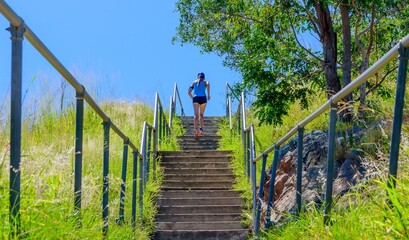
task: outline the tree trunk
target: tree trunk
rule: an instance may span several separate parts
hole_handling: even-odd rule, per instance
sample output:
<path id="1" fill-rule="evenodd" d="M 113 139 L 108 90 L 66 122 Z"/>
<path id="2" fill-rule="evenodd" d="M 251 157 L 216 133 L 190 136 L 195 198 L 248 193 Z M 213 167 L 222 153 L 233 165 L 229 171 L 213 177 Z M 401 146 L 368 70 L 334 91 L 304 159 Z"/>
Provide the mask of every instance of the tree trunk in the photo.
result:
<path id="1" fill-rule="evenodd" d="M 366 82 L 364 82 L 360 87 L 360 105 L 358 110 L 359 118 L 364 119 L 366 114 Z M 365 53 L 367 52 L 365 51 L 363 51 L 362 56 L 362 63 L 360 67 L 360 74 L 361 74 L 367 70 L 369 65 L 369 55 Z"/>
<path id="2" fill-rule="evenodd" d="M 348 1 L 344 0 L 340 7 L 341 13 L 342 22 L 343 38 L 343 61 L 342 70 L 343 76 L 342 74 L 343 82 L 343 87 L 347 86 L 351 81 L 351 69 L 352 65 L 351 56 L 351 30 L 350 26 L 349 9 Z M 345 98 L 345 102 L 346 100 L 348 102 L 352 100 L 352 94 L 348 94 Z"/>
<path id="3" fill-rule="evenodd" d="M 367 48 L 366 48 L 361 44 L 360 44 L 358 39 L 358 45 L 362 53 L 362 63 L 360 67 L 360 74 L 361 74 L 367 70 L 369 66 L 369 60 L 372 49 L 373 42 L 374 40 L 373 36 L 373 32 L 375 16 L 375 4 L 373 1 L 372 6 L 372 12 L 369 35 L 369 43 Z M 366 82 L 364 82 L 360 87 L 360 105 L 358 110 L 358 114 L 359 118 L 364 119 L 366 114 Z"/>
<path id="4" fill-rule="evenodd" d="M 324 64 L 324 69 L 326 78 L 327 90 L 327 94 L 328 98 L 329 98 L 341 90 L 340 80 L 337 74 L 336 68 L 337 64 L 337 40 L 336 35 L 334 31 L 328 5 L 319 0 L 315 0 L 314 6 L 317 13 L 318 20 L 319 24 L 320 36 L 320 40 L 323 46 Z"/>
<path id="5" fill-rule="evenodd" d="M 351 33 L 349 13 L 349 5 L 348 0 L 343 0 L 342 4 L 340 5 L 340 9 L 342 21 L 343 43 L 343 58 L 342 71 L 343 87 L 347 86 L 351 81 L 351 69 L 352 65 L 351 56 Z M 353 108 L 350 104 L 352 97 L 352 93 L 351 93 L 344 97 L 344 104 L 342 113 L 341 114 L 345 122 L 351 122 L 353 117 Z"/>

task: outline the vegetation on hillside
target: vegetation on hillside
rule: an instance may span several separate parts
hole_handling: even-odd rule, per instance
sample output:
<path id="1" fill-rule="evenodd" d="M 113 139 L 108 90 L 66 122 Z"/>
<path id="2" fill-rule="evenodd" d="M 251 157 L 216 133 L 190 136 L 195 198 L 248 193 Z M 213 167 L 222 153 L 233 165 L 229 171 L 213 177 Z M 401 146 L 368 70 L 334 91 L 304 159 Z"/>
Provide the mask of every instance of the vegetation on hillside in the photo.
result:
<path id="1" fill-rule="evenodd" d="M 102 238 L 102 212 L 101 208 L 102 196 L 103 130 L 102 119 L 85 103 L 84 124 L 82 198 L 81 222 L 74 215 L 74 158 L 75 128 L 75 109 L 72 104 L 65 104 L 61 111 L 48 101 L 37 101 L 43 103 L 36 106 L 37 112 L 31 115 L 24 114 L 22 131 L 21 182 L 21 233 L 17 236 L 10 236 L 9 209 L 9 167 L 10 163 L 9 152 L 9 120 L 2 122 L 0 136 L 0 239 L 24 238 L 31 239 L 89 239 Z M 139 204 L 137 208 L 137 219 L 136 230 L 132 229 L 131 216 L 132 171 L 133 167 L 131 148 L 129 148 L 128 157 L 125 208 L 125 224 L 119 225 L 114 222 L 119 213 L 119 205 L 123 150 L 123 140 L 111 129 L 110 134 L 109 187 L 109 224 L 108 239 L 149 239 L 154 229 L 155 201 L 161 179 L 148 182 L 143 201 L 143 223 L 140 219 Z M 110 101 L 102 102 L 101 108 L 128 137 L 139 150 L 142 132 L 143 120 L 153 125 L 153 109 L 147 105 L 139 102 Z M 174 149 L 177 145 L 175 139 L 162 143 L 161 149 Z M 180 124 L 174 123 L 175 132 L 180 131 Z M 1 109 L 2 113 L 7 113 L 6 109 Z M 138 161 L 138 170 L 141 165 Z M 137 197 L 139 193 L 139 184 Z"/>
<path id="2" fill-rule="evenodd" d="M 367 164 L 367 174 L 364 180 L 354 187 L 347 193 L 335 199 L 331 216 L 332 225 L 327 226 L 323 223 L 323 209 L 313 204 L 306 206 L 299 216 L 288 215 L 290 220 L 282 226 L 271 228 L 261 235 L 261 239 L 405 239 L 409 237 L 409 222 L 406 216 L 408 213 L 409 177 L 407 173 L 409 160 L 409 123 L 404 120 L 397 184 L 397 189 L 390 189 L 386 186 L 388 169 L 391 128 L 394 100 L 393 95 L 387 99 L 374 95 L 368 97 L 368 121 L 354 121 L 349 124 L 338 122 L 337 127 L 338 131 L 358 126 L 365 128 L 374 123 L 384 122 L 383 130 L 367 130 L 366 134 L 358 141 L 350 143 L 347 147 L 358 149 L 363 152 L 362 160 Z M 255 125 L 256 150 L 257 156 L 263 151 L 272 145 L 325 101 L 327 96 L 323 95 L 319 98 L 314 98 L 313 105 L 309 111 L 301 109 L 298 104 L 292 104 L 290 110 L 291 114 L 283 118 L 284 125 L 274 127 L 263 124 L 256 126 L 259 122 L 252 111 L 248 109 L 246 123 Z M 223 136 L 220 148 L 233 150 L 235 155 L 233 165 L 238 180 L 235 187 L 243 192 L 249 210 L 245 213 L 246 223 L 252 226 L 253 217 L 251 211 L 252 197 L 250 181 L 244 176 L 243 161 L 243 152 L 241 134 L 229 129 L 227 121 L 220 131 Z M 325 113 L 308 125 L 305 132 L 319 129 L 326 130 L 328 125 L 328 114 Z M 257 166 L 257 185 L 259 185 L 261 166 L 261 160 Z M 392 84 L 384 84 L 384 88 L 389 92 L 396 87 Z M 268 159 L 267 166 L 272 165 L 272 154 Z"/>

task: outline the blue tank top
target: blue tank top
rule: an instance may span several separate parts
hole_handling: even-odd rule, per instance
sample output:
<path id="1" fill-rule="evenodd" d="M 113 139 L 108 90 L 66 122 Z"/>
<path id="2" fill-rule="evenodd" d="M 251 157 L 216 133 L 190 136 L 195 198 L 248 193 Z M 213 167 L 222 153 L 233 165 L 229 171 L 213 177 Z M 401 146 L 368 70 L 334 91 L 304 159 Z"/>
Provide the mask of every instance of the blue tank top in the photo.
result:
<path id="1" fill-rule="evenodd" d="M 193 97 L 197 97 L 206 96 L 206 88 L 207 86 L 206 81 L 203 80 L 198 82 L 196 81 L 194 81 L 191 86 L 192 88 L 193 86 L 193 91 L 192 93 Z"/>

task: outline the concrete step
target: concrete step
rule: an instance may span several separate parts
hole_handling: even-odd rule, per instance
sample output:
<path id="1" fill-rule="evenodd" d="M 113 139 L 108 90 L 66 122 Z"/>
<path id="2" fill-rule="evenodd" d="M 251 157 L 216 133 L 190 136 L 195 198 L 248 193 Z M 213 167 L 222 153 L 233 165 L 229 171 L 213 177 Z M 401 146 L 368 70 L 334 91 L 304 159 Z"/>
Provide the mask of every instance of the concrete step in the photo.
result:
<path id="1" fill-rule="evenodd" d="M 218 126 L 217 128 L 203 128 L 203 135 L 198 135 L 201 136 L 214 136 L 218 134 L 219 130 Z M 194 136 L 195 131 L 193 126 L 189 127 L 184 127 L 186 132 L 185 133 L 186 136 Z"/>
<path id="2" fill-rule="evenodd" d="M 204 125 L 215 126 L 220 124 L 223 122 L 219 119 L 214 119 L 206 118 L 205 116 L 204 121 Z M 183 120 L 182 121 L 183 124 L 192 124 L 193 126 L 194 122 L 194 118 L 192 117 L 188 118 L 187 118 Z M 200 122 L 197 123 L 200 124 Z"/>
<path id="3" fill-rule="evenodd" d="M 225 162 L 230 163 L 231 156 L 230 155 L 228 156 L 218 156 L 212 157 L 192 156 L 167 156 L 162 158 L 161 161 L 162 162 L 190 162 L 188 161 L 197 162 Z"/>
<path id="4" fill-rule="evenodd" d="M 191 187 L 185 188 L 187 187 L 174 186 L 176 187 L 168 186 L 164 186 L 163 185 L 162 190 L 175 190 L 188 191 L 205 190 L 231 190 L 231 187 L 209 187 L 205 186 Z"/>
<path id="5" fill-rule="evenodd" d="M 168 206 L 163 205 L 159 207 L 159 213 L 164 214 L 199 214 L 224 213 L 222 214 L 237 213 L 242 212 L 242 206 L 241 204 L 237 204 L 235 205 L 199 205 L 201 206 L 193 205 L 186 205 Z"/>
<path id="6" fill-rule="evenodd" d="M 219 142 L 219 140 L 217 139 L 206 139 L 202 136 L 200 136 L 196 138 L 192 138 L 188 139 L 189 138 L 183 139 L 179 139 L 178 142 L 180 144 L 192 143 L 207 144 L 218 144 Z"/>
<path id="7" fill-rule="evenodd" d="M 203 180 L 211 180 L 216 181 L 225 180 L 234 181 L 235 177 L 234 178 L 234 174 L 169 174 L 165 173 L 164 175 L 164 179 L 169 180 L 181 180 L 185 179 Z"/>
<path id="8" fill-rule="evenodd" d="M 218 130 L 220 123 L 215 121 L 205 121 L 203 125 L 202 126 L 203 129 L 206 133 L 210 129 L 214 130 L 214 129 Z M 193 121 L 189 122 L 184 122 L 182 123 L 183 127 L 187 130 L 194 129 L 194 125 Z M 200 124 L 198 124 L 198 127 L 200 127 Z"/>
<path id="9" fill-rule="evenodd" d="M 202 127 L 205 131 L 208 131 L 208 129 L 218 129 L 220 123 L 216 121 L 205 121 Z M 182 122 L 183 127 L 188 130 L 190 129 L 194 129 L 194 124 L 193 120 L 189 122 Z M 200 127 L 200 123 L 199 122 L 198 127 Z"/>
<path id="10" fill-rule="evenodd" d="M 205 132 L 203 133 L 213 132 L 217 132 L 219 129 L 219 123 L 211 122 L 205 122 L 203 126 L 202 124 L 202 130 Z M 188 132 L 193 132 L 194 130 L 194 123 L 192 122 L 190 123 L 182 123 L 183 128 Z M 200 125 L 198 125 L 198 128 L 200 128 Z"/>
<path id="11" fill-rule="evenodd" d="M 188 145 L 186 146 L 182 145 L 181 148 L 183 150 L 215 150 L 220 146 L 216 145 Z"/>
<path id="12" fill-rule="evenodd" d="M 157 222 L 157 229 L 164 230 L 222 230 L 241 229 L 242 225 L 240 221 L 218 221 L 216 222 L 200 222 L 202 223 L 194 222 Z"/>
<path id="13" fill-rule="evenodd" d="M 199 136 L 198 140 L 215 140 L 219 141 L 221 138 L 222 137 L 216 134 L 210 135 L 211 134 L 207 134 Z M 178 136 L 177 139 L 180 140 L 190 140 L 194 139 L 197 140 L 194 137 L 194 135 L 184 135 L 182 136 Z"/>
<path id="14" fill-rule="evenodd" d="M 235 229 L 231 230 L 160 230 L 155 233 L 154 238 L 156 240 L 185 240 L 189 239 L 200 240 L 243 240 L 248 239 L 248 231 L 244 229 Z"/>
<path id="15" fill-rule="evenodd" d="M 200 156 L 204 157 L 223 156 L 232 155 L 232 151 L 226 150 L 188 150 L 184 151 L 158 151 L 159 155 L 164 156 Z"/>
<path id="16" fill-rule="evenodd" d="M 173 191 L 175 190 L 163 191 L 163 190 L 159 192 L 159 196 L 163 198 L 175 198 L 198 197 L 196 198 L 205 197 L 240 197 L 240 193 L 236 191 L 228 190 L 205 190 L 199 191 L 201 190 L 191 191 Z"/>
<path id="17" fill-rule="evenodd" d="M 200 141 L 191 140 L 193 141 L 188 141 L 178 142 L 179 146 L 183 147 L 190 146 L 196 147 L 194 146 L 201 147 L 199 146 L 206 147 L 219 147 L 219 142 L 213 141 Z M 213 150 L 218 150 L 216 149 L 210 149 Z"/>
<path id="18" fill-rule="evenodd" d="M 201 139 L 201 137 L 200 137 L 196 139 L 195 138 L 189 139 L 178 140 L 178 144 L 180 145 L 189 144 L 206 145 L 219 145 L 219 141 L 217 140 L 205 139 Z"/>
<path id="19" fill-rule="evenodd" d="M 199 169 L 206 168 L 228 168 L 230 163 L 222 162 L 204 162 L 196 161 L 198 162 L 191 161 L 183 162 L 179 161 L 181 162 L 161 162 L 161 166 L 165 168 L 201 168 Z"/>
<path id="20" fill-rule="evenodd" d="M 221 122 L 224 117 L 218 116 L 204 116 L 204 121 L 206 122 L 208 121 Z M 179 118 L 183 121 L 181 122 L 191 122 L 189 121 L 193 122 L 194 120 L 194 116 L 183 116 Z"/>
<path id="21" fill-rule="evenodd" d="M 166 205 L 170 206 L 183 205 L 224 205 L 232 204 L 243 205 L 244 203 L 242 198 L 234 197 L 192 197 L 186 198 L 158 198 L 156 202 L 160 205 Z"/>
<path id="22" fill-rule="evenodd" d="M 222 213 L 202 214 L 157 214 L 156 217 L 156 221 L 159 222 L 202 222 L 223 221 L 240 221 L 241 219 L 241 212 L 237 213 L 232 213 L 226 214 Z"/>
<path id="23" fill-rule="evenodd" d="M 180 168 L 176 167 L 172 168 L 171 167 L 167 167 L 165 170 L 165 173 L 168 174 L 206 174 L 204 173 L 211 174 L 215 174 L 232 173 L 232 172 L 231 168 L 187 168 Z"/>
<path id="24" fill-rule="evenodd" d="M 234 182 L 234 180 L 220 180 L 218 181 L 210 180 L 168 180 L 165 179 L 163 183 L 164 184 L 164 188 L 182 188 L 188 189 L 205 187 L 210 188 L 225 188 L 227 189 L 231 187 Z"/>

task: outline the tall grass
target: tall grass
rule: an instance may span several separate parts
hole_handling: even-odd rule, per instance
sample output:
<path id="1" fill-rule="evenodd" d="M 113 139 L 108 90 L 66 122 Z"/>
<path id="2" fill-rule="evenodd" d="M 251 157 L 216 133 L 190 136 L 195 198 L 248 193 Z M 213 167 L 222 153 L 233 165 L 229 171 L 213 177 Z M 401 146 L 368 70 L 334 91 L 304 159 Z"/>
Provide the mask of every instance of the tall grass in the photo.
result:
<path id="1" fill-rule="evenodd" d="M 409 221 L 407 216 L 409 209 L 409 204 L 407 200 L 409 196 L 409 186 L 407 177 L 404 178 L 398 181 L 398 187 L 394 189 L 388 188 L 384 181 L 375 180 L 364 186 L 357 187 L 352 191 L 338 200 L 338 203 L 334 205 L 331 215 L 332 226 L 327 226 L 323 224 L 322 211 L 311 207 L 288 223 L 284 227 L 272 229 L 263 237 L 266 239 L 409 239 L 408 233 Z M 387 200 L 391 200 L 392 204 Z"/>
<path id="2" fill-rule="evenodd" d="M 262 235 L 261 239 L 408 239 L 409 221 L 407 217 L 408 212 L 409 177 L 407 164 L 409 152 L 409 123 L 404 120 L 397 187 L 396 189 L 388 189 L 385 183 L 388 169 L 391 117 L 393 113 L 392 109 L 394 104 L 393 98 L 382 98 L 376 95 L 368 95 L 367 121 L 354 121 L 353 124 L 337 123 L 337 130 L 343 130 L 355 126 L 368 127 L 374 123 L 385 122 L 380 129 L 370 130 L 358 141 L 346 146 L 360 149 L 364 154 L 365 161 L 375 174 L 371 175 L 369 180 L 358 185 L 346 195 L 335 199 L 333 209 L 331 213 L 332 225 L 326 226 L 323 222 L 323 210 L 310 205 L 298 217 L 292 216 L 290 221 L 283 226 L 270 229 Z M 282 126 L 268 126 L 264 124 L 260 124 L 250 109 L 246 111 L 247 116 L 246 123 L 255 125 L 256 156 L 272 145 L 327 100 L 325 94 L 314 98 L 312 106 L 308 109 L 301 109 L 297 103 L 292 106 L 288 116 L 284 117 Z M 234 150 L 234 160 L 232 164 L 237 180 L 236 189 L 243 191 L 242 195 L 246 198 L 247 210 L 244 214 L 246 218 L 245 222 L 251 225 L 253 218 L 251 211 L 252 198 L 250 181 L 245 177 L 243 163 L 243 151 L 241 135 L 235 131 L 231 132 L 226 121 L 219 132 L 223 137 L 221 143 L 221 148 Z M 325 113 L 306 126 L 305 132 L 316 130 L 327 130 L 329 114 Z M 261 160 L 257 164 L 257 186 L 260 179 Z M 272 153 L 267 159 L 267 168 L 272 162 Z M 393 90 L 395 86 L 391 84 L 385 87 Z"/>
<path id="3" fill-rule="evenodd" d="M 21 233 L 16 236 L 10 236 L 9 210 L 9 137 L 8 122 L 2 129 L 0 136 L 0 235 L 2 239 L 16 238 L 39 239 L 97 239 L 102 238 L 102 209 L 101 205 L 102 193 L 103 129 L 100 117 L 89 107 L 85 106 L 84 121 L 82 197 L 81 228 L 74 214 L 74 196 L 73 192 L 74 178 L 75 109 L 69 105 L 63 112 L 58 112 L 50 103 L 39 107 L 41 112 L 35 120 L 27 116 L 23 124 L 22 139 L 21 174 Z M 132 163 L 131 149 L 128 154 L 125 211 L 125 224 L 120 226 L 114 222 L 118 218 L 122 164 L 123 140 L 110 130 L 109 188 L 109 226 L 108 239 L 149 239 L 155 227 L 154 218 L 156 211 L 155 200 L 161 180 L 161 176 L 155 181 L 148 182 L 143 201 L 143 223 L 140 219 L 139 205 L 137 209 L 137 228 L 133 231 L 131 221 Z M 153 110 L 145 104 L 133 102 L 106 101 L 100 105 L 110 118 L 128 137 L 139 148 L 143 120 L 153 125 Z M 161 145 L 163 149 L 174 149 L 177 145 L 174 138 Z M 181 126 L 174 122 L 175 132 L 180 131 Z"/>

